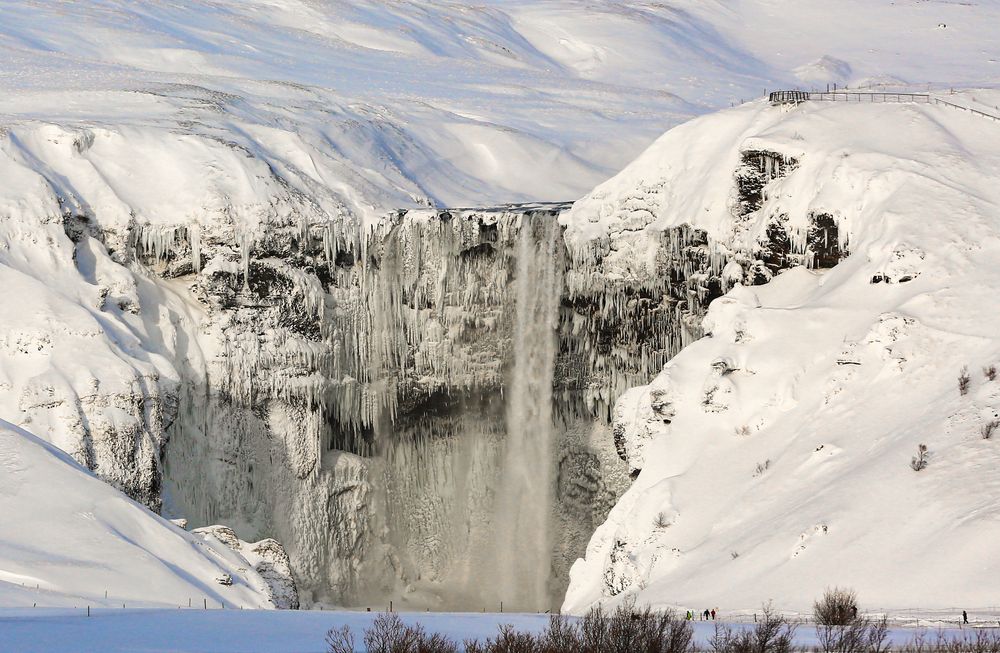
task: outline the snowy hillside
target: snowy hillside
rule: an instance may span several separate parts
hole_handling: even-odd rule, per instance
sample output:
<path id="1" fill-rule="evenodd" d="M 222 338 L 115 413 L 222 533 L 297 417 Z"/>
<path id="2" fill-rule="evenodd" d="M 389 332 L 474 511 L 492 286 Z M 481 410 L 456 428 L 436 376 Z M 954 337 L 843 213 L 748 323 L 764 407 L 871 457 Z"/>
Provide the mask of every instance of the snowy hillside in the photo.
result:
<path id="1" fill-rule="evenodd" d="M 705 337 L 683 349 L 649 385 L 631 390 L 617 402 L 615 430 L 637 479 L 592 538 L 585 559 L 574 565 L 564 608 L 578 613 L 602 598 L 637 595 L 641 601 L 697 608 L 752 609 L 773 598 L 781 608 L 806 610 L 825 586 L 851 586 L 870 608 L 989 606 L 996 598 L 987 579 L 1000 572 L 992 544 L 1000 535 L 1000 513 L 995 500 L 1000 487 L 1000 379 L 992 379 L 1000 359 L 997 258 L 1000 254 L 1000 124 L 950 108 L 909 104 L 868 106 L 812 102 L 790 108 L 760 102 L 693 121 L 668 132 L 621 174 L 594 190 L 562 217 L 575 248 L 605 251 L 601 269 L 607 274 L 646 275 L 668 230 L 684 222 L 705 230 L 719 273 L 732 289 L 711 304 L 703 325 Z M 781 256 L 818 265 L 784 270 L 764 285 L 743 285 L 757 274 L 746 262 L 762 250 L 764 261 Z M 745 207 L 747 169 L 759 164 L 768 172 L 756 206 Z M 927 466 L 918 471 L 910 466 L 920 444 L 927 446 Z M 961 370 L 968 369 L 968 391 L 959 391 Z M 992 104 L 997 96 L 979 92 L 975 97 Z"/>
<path id="2" fill-rule="evenodd" d="M 224 605 L 262 608 L 273 607 L 267 581 L 254 571 L 248 560 L 216 539 L 196 537 L 156 516 L 79 467 L 69 456 L 9 423 L 0 421 L 0 507 L 5 525 L 0 537 L 0 607 L 49 606 L 187 606 L 189 600 L 198 607 L 207 599 L 214 608 Z M 228 586 L 218 582 L 228 578 Z"/>

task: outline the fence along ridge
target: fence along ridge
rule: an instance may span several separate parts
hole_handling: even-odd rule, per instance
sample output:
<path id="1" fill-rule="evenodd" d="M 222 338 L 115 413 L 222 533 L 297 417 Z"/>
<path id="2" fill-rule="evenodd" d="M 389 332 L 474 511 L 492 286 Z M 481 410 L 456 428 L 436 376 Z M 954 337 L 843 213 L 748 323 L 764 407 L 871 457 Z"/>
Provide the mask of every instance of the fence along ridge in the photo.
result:
<path id="1" fill-rule="evenodd" d="M 873 103 L 920 103 L 945 106 L 965 111 L 1000 123 L 1000 116 L 945 100 L 929 93 L 858 91 L 843 90 L 822 92 L 793 90 L 795 91 L 775 91 L 770 93 L 769 97 L 771 104 L 791 104 L 806 101 L 831 101 L 860 102 L 869 101 Z"/>

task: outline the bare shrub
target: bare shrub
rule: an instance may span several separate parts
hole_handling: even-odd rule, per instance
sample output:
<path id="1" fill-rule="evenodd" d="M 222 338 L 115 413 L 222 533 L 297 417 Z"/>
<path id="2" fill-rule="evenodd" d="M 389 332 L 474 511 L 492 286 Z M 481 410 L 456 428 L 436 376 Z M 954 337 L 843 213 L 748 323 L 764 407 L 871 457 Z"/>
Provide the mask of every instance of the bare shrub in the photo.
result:
<path id="1" fill-rule="evenodd" d="M 826 589 L 822 597 L 814 602 L 813 611 L 814 618 L 817 624 L 825 626 L 846 626 L 857 619 L 858 610 L 856 593 L 852 589 L 835 587 Z"/>
<path id="2" fill-rule="evenodd" d="M 548 628 L 539 638 L 539 650 L 545 653 L 578 653 L 581 649 L 581 638 L 579 626 L 562 615 L 551 615 Z"/>
<path id="3" fill-rule="evenodd" d="M 992 364 L 983 368 L 983 372 L 986 379 L 990 381 L 995 381 L 997 377 L 997 366 Z"/>
<path id="4" fill-rule="evenodd" d="M 757 463 L 755 468 L 754 477 L 758 477 L 764 474 L 770 467 L 771 461 L 768 459 L 763 462 Z"/>
<path id="5" fill-rule="evenodd" d="M 500 626 L 498 637 L 494 640 L 487 640 L 486 643 L 485 653 L 535 653 L 540 650 L 539 643 L 533 634 L 520 632 L 516 631 L 512 625 L 507 624 Z"/>
<path id="6" fill-rule="evenodd" d="M 821 652 L 826 653 L 884 653 L 887 649 L 888 628 L 886 618 L 871 620 L 858 616 L 845 625 L 818 625 L 816 629 Z"/>
<path id="7" fill-rule="evenodd" d="M 434 634 L 424 637 L 419 641 L 414 653 L 458 653 L 459 649 L 457 644 L 452 640 L 446 636 L 435 632 Z"/>
<path id="8" fill-rule="evenodd" d="M 540 635 L 516 631 L 512 625 L 502 625 L 496 637 L 482 641 L 467 640 L 462 644 L 465 653 L 695 653 L 693 625 L 671 612 L 654 612 L 648 607 L 638 611 L 632 599 L 609 613 L 597 606 L 578 622 L 561 616 L 551 616 L 547 629 Z M 440 634 L 427 635 L 422 626 L 406 626 L 395 613 L 380 615 L 364 633 L 363 646 L 371 653 L 457 653 L 459 649 L 455 642 Z M 329 631 L 327 639 L 329 653 L 355 653 L 354 638 L 347 626 Z"/>
<path id="9" fill-rule="evenodd" d="M 977 629 L 972 632 L 968 629 L 960 633 L 939 631 L 931 639 L 923 632 L 918 633 L 909 642 L 893 647 L 893 653 L 1000 653 L 1000 633 L 995 629 Z"/>
<path id="10" fill-rule="evenodd" d="M 963 367 L 958 378 L 958 387 L 961 395 L 963 396 L 967 394 L 970 386 L 971 380 L 967 366 Z"/>
<path id="11" fill-rule="evenodd" d="M 458 647 L 456 643 L 445 636 L 437 633 L 428 635 L 421 625 L 408 626 L 395 614 L 380 614 L 365 632 L 363 637 L 364 649 L 370 653 L 458 653 Z M 338 629 L 332 629 L 325 635 L 329 653 L 356 653 L 355 638 L 349 627 L 345 626 Z M 525 653 L 530 653 L 532 649 L 527 649 Z"/>
<path id="12" fill-rule="evenodd" d="M 666 512 L 659 512 L 654 520 L 654 527 L 658 529 L 665 529 L 671 526 L 672 522 L 669 516 Z"/>
<path id="13" fill-rule="evenodd" d="M 917 455 L 912 458 L 910 465 L 914 471 L 921 471 L 927 467 L 929 454 L 927 446 L 923 443 L 918 445 Z"/>
<path id="14" fill-rule="evenodd" d="M 328 648 L 328 653 L 356 653 L 355 640 L 353 635 L 349 627 L 346 625 L 338 629 L 332 629 L 328 631 L 325 638 Z"/>
<path id="15" fill-rule="evenodd" d="M 748 424 L 744 424 L 735 428 L 735 435 L 742 437 L 747 437 L 751 434 L 751 430 Z"/>
<path id="16" fill-rule="evenodd" d="M 641 610 L 636 610 L 634 600 L 628 600 L 610 613 L 599 607 L 592 608 L 579 622 L 573 623 L 551 618 L 548 630 L 538 638 L 538 653 L 694 653 L 693 627 L 690 623 L 671 612 L 655 612 L 647 607 Z M 476 653 L 498 653 L 505 650 L 483 649 Z"/>
<path id="17" fill-rule="evenodd" d="M 796 650 L 794 647 L 795 627 L 769 605 L 763 607 L 762 619 L 751 628 L 734 628 L 733 626 L 716 623 L 714 635 L 709 639 L 710 648 L 716 653 L 792 653 Z"/>
<path id="18" fill-rule="evenodd" d="M 994 433 L 1000 426 L 1000 419 L 993 419 L 983 424 L 980 428 L 980 432 L 983 439 L 991 439 Z"/>

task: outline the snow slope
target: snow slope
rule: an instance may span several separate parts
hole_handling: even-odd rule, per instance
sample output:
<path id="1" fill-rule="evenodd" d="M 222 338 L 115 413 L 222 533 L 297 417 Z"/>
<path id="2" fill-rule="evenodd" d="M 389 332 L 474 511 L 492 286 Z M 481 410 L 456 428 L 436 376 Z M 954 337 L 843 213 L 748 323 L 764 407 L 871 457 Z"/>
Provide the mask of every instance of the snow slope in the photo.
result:
<path id="1" fill-rule="evenodd" d="M 735 287 L 711 304 L 704 326 L 707 336 L 683 349 L 649 385 L 626 392 L 615 409 L 631 466 L 642 471 L 573 568 L 564 609 L 578 613 L 597 601 L 634 594 L 642 601 L 691 607 L 752 608 L 772 599 L 781 607 L 806 611 L 825 586 L 851 586 L 871 608 L 990 606 L 996 601 L 991 579 L 1000 569 L 991 545 L 1000 537 L 1000 444 L 982 437 L 982 427 L 1000 418 L 1000 380 L 989 380 L 983 369 L 1000 363 L 997 257 L 1000 253 L 1000 124 L 940 106 L 807 103 L 790 109 L 759 102 L 692 121 L 667 133 L 621 174 L 597 188 L 562 217 L 575 248 L 605 248 L 604 270 L 631 274 L 654 257 L 658 232 L 684 222 L 705 229 Z M 832 269 L 792 268 L 762 286 L 743 286 L 739 255 L 767 238 L 766 224 L 784 223 L 794 252 L 804 253 L 812 215 L 832 215 L 849 255 Z M 734 172 L 745 150 L 770 152 L 798 166 L 768 183 L 760 210 L 736 219 Z M 930 452 L 927 468 L 915 472 L 910 463 L 922 443 Z M 967 394 L 959 393 L 958 377 L 965 366 L 971 378 Z M 995 103 L 996 95 L 977 93 L 981 100 Z"/>
<path id="2" fill-rule="evenodd" d="M 52 606 L 175 606 L 209 601 L 214 608 L 222 604 L 260 608 L 271 607 L 266 582 L 248 565 L 247 560 L 213 538 L 198 538 L 160 518 L 84 470 L 66 454 L 25 431 L 0 420 L 0 510 L 4 523 L 0 544 L 0 607 L 38 604 Z M 228 575 L 232 582 L 227 587 L 216 580 Z"/>

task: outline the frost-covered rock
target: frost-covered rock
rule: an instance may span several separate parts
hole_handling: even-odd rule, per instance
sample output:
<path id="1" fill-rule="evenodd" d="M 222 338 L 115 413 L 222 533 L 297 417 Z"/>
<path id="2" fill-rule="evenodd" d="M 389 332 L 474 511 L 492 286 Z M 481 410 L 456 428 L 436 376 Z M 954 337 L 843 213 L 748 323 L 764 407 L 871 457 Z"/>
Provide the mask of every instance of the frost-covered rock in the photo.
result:
<path id="1" fill-rule="evenodd" d="M 234 531 L 226 526 L 215 525 L 194 529 L 192 532 L 207 539 L 213 539 L 226 546 L 241 556 L 247 567 L 251 568 L 266 582 L 266 594 L 275 608 L 282 609 L 298 609 L 299 605 L 298 595 L 288 555 L 280 543 L 270 538 L 253 543 L 240 540 Z M 221 577 L 220 584 L 232 585 L 232 578 L 228 574 Z"/>

